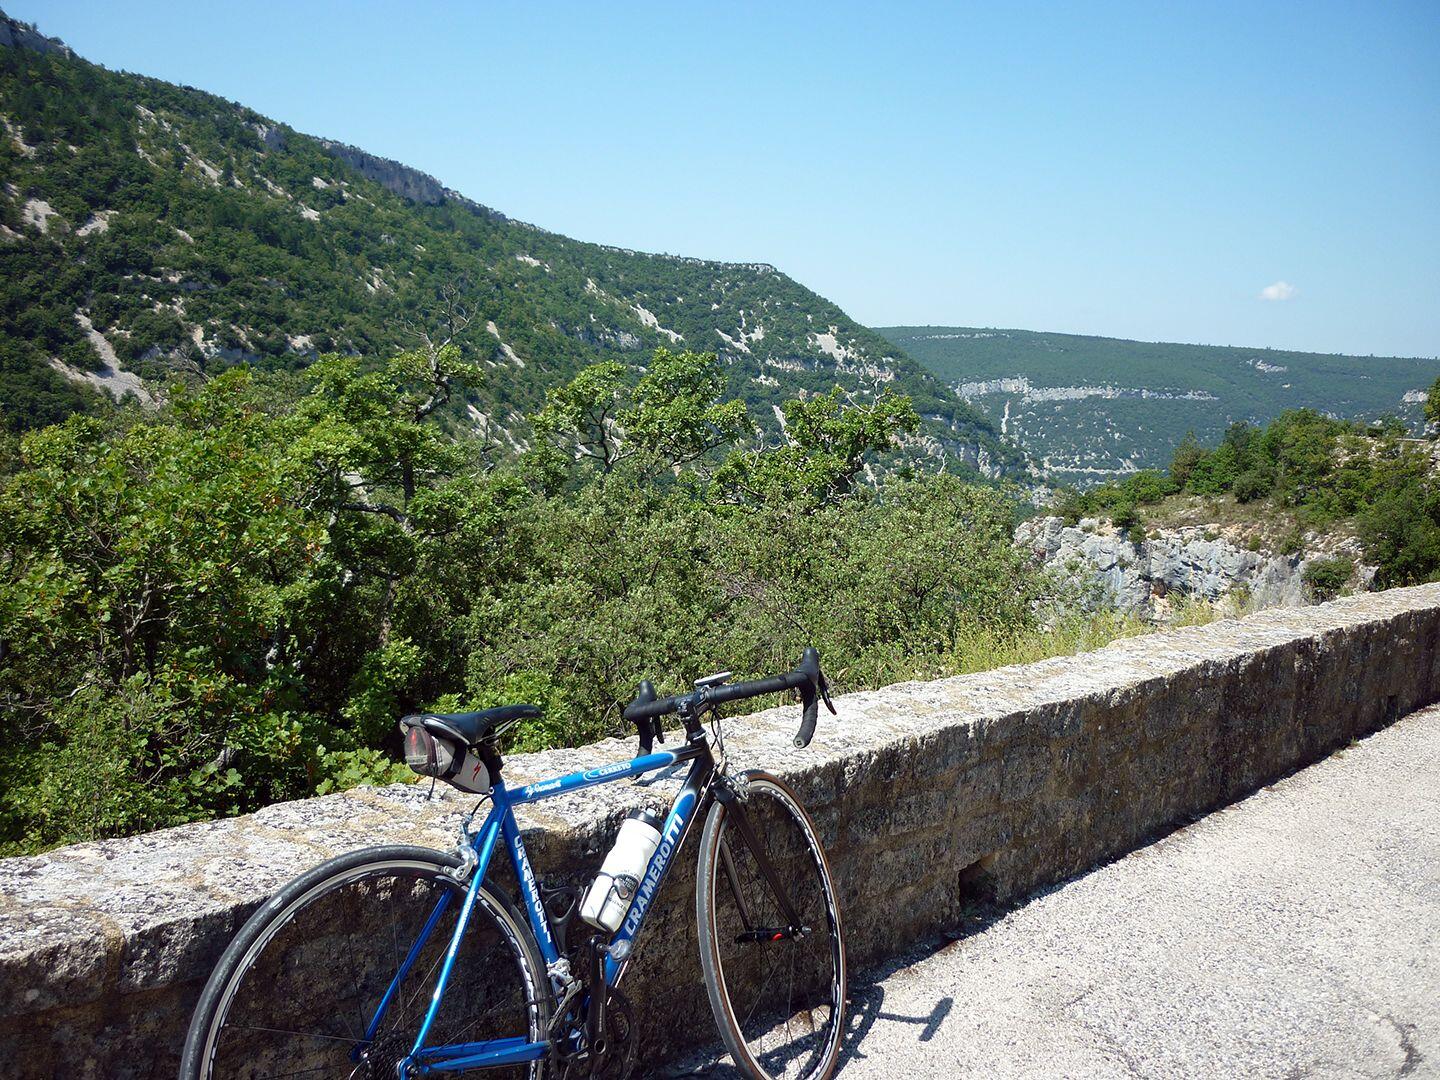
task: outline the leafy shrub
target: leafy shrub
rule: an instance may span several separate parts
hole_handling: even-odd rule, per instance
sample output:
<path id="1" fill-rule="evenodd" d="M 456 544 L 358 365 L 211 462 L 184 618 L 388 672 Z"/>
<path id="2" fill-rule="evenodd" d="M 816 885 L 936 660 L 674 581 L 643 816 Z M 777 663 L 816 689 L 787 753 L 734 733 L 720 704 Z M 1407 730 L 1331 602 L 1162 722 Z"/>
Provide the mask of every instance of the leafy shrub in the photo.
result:
<path id="1" fill-rule="evenodd" d="M 1140 526 L 1140 518 L 1134 504 L 1129 501 L 1117 504 L 1111 515 L 1111 520 L 1115 527 L 1122 530 L 1129 530 Z"/>
<path id="2" fill-rule="evenodd" d="M 1188 433 L 1173 452 L 1169 472 L 1171 478 L 1181 490 L 1187 489 L 1196 468 L 1209 452 L 1201 445 L 1193 432 Z"/>
<path id="3" fill-rule="evenodd" d="M 1355 568 L 1353 561 L 1342 557 L 1316 559 L 1308 562 L 1302 574 L 1302 579 L 1316 598 L 1323 601 L 1333 598 L 1346 586 L 1353 576 Z"/>
<path id="4" fill-rule="evenodd" d="M 1273 477 L 1260 468 L 1251 468 L 1236 477 L 1232 486 L 1232 492 L 1239 503 L 1249 503 L 1265 497 L 1273 488 Z"/>
<path id="5" fill-rule="evenodd" d="M 1296 527 L 1287 531 L 1278 544 L 1277 549 L 1280 554 L 1288 556 L 1300 553 L 1304 547 L 1305 535 L 1303 529 Z"/>
<path id="6" fill-rule="evenodd" d="M 1122 486 L 1126 492 L 1135 503 L 1144 505 L 1157 503 L 1177 490 L 1176 486 L 1169 477 L 1160 472 L 1152 470 L 1144 470 L 1134 474 L 1126 479 Z"/>
<path id="7" fill-rule="evenodd" d="M 1357 525 L 1368 556 L 1377 566 L 1376 583 L 1383 588 L 1435 580 L 1440 573 L 1440 485 L 1432 478 L 1425 482 L 1416 481 L 1383 493 L 1358 515 Z"/>

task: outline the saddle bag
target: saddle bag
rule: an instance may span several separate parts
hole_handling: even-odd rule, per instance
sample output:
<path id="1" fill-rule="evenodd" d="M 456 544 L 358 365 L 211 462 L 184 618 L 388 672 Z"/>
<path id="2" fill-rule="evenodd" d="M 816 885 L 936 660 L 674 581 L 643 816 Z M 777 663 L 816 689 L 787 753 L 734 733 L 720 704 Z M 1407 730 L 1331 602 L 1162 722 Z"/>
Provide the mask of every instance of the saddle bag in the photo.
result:
<path id="1" fill-rule="evenodd" d="M 426 717 L 405 717 L 400 726 L 404 741 L 404 752 L 407 765 L 418 774 L 442 780 L 464 791 L 475 793 L 484 793 L 492 787 L 488 771 L 483 761 L 442 725 Z"/>

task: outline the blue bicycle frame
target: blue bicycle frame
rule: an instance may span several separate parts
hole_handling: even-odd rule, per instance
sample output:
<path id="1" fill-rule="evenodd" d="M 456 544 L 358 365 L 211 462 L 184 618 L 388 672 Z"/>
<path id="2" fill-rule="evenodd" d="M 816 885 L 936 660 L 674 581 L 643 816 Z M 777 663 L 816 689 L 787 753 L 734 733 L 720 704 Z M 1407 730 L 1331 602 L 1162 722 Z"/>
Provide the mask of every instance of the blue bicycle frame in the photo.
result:
<path id="1" fill-rule="evenodd" d="M 443 999 L 455 959 L 496 848 L 502 841 L 514 868 L 523 906 L 547 968 L 561 958 L 514 813 L 514 807 L 591 787 L 630 778 L 690 760 L 693 765 L 663 824 L 661 839 L 622 924 L 612 936 L 605 951 L 603 974 L 606 987 L 614 987 L 622 976 L 646 916 L 708 790 L 717 766 L 703 735 L 677 751 L 651 753 L 622 762 L 525 785 L 512 791 L 497 777 L 491 792 L 491 810 L 479 830 L 471 835 L 476 862 L 427 1012 L 409 1055 L 420 1076 L 540 1060 L 550 1051 L 548 1041 L 530 1041 L 526 1035 L 471 1043 L 428 1047 L 424 1044 Z M 449 893 L 439 901 L 380 1002 L 365 1036 L 372 1039 L 397 991 L 455 895 Z"/>

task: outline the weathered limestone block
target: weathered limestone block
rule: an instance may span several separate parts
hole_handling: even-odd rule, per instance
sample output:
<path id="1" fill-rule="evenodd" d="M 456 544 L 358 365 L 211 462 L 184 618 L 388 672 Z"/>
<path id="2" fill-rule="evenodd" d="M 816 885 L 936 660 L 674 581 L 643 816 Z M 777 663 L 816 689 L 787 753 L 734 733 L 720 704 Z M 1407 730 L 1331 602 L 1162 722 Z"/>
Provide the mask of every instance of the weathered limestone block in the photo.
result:
<path id="1" fill-rule="evenodd" d="M 799 712 L 793 705 L 730 722 L 726 741 L 733 763 L 777 771 L 795 786 L 813 813 L 837 876 L 853 965 L 891 956 L 921 936 L 954 931 L 977 902 L 1009 900 L 1073 875 L 1316 759 L 1440 696 L 1440 584 L 1359 596 L 1113 643 L 1095 653 L 928 683 L 910 683 L 845 696 L 806 752 L 790 745 Z M 378 842 L 450 847 L 459 817 L 474 801 L 448 791 L 428 801 L 425 786 L 398 785 L 273 806 L 254 815 L 0 861 L 0 1056 L 7 1076 L 172 1076 L 191 1007 L 212 964 L 243 920 L 284 881 L 334 854 Z M 622 988 L 634 1001 L 646 1055 L 670 1052 L 714 1037 L 696 955 L 693 846 L 677 862 Z M 542 879 L 558 884 L 588 881 L 626 810 L 666 805 L 679 783 L 679 773 L 648 785 L 618 784 L 548 801 L 521 812 L 533 861 Z M 634 743 L 613 740 L 591 746 L 515 757 L 505 767 L 515 784 L 627 758 Z"/>

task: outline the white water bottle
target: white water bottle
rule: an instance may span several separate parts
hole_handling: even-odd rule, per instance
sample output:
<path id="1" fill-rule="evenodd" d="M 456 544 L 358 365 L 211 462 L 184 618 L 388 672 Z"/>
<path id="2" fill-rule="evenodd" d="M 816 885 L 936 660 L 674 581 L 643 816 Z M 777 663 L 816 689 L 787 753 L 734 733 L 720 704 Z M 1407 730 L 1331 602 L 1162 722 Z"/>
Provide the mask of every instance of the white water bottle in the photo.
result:
<path id="1" fill-rule="evenodd" d="M 627 815 L 597 877 L 588 891 L 580 909 L 581 918 L 595 927 L 612 932 L 618 929 L 634 897 L 639 884 L 661 839 L 659 817 L 647 811 L 637 810 Z"/>

